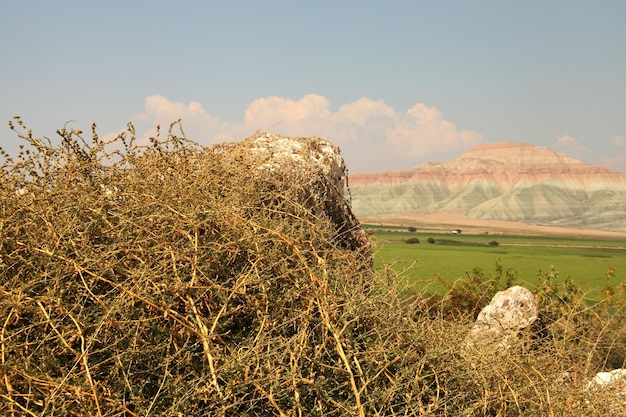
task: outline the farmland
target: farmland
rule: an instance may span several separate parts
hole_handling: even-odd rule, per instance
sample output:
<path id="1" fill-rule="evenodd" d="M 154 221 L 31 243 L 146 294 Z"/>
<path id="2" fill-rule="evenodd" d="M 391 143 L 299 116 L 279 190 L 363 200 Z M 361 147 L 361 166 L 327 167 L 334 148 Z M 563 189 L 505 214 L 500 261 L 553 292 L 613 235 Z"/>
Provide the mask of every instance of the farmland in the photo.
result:
<path id="1" fill-rule="evenodd" d="M 607 282 L 606 272 L 614 268 L 614 275 L 610 280 L 612 286 L 626 279 L 626 240 L 605 240 L 599 239 L 519 236 L 503 235 L 433 233 L 429 232 L 410 232 L 405 228 L 371 228 L 375 245 L 375 268 L 388 270 L 402 282 L 414 283 L 418 287 L 440 292 L 444 287 L 437 280 L 438 276 L 448 281 L 454 281 L 465 276 L 476 268 L 480 268 L 487 277 L 493 275 L 498 264 L 505 272 L 510 270 L 518 284 L 532 286 L 538 283 L 537 274 L 541 271 L 547 274 L 553 267 L 561 280 L 570 278 L 594 299 Z M 406 243 L 409 238 L 420 243 Z"/>

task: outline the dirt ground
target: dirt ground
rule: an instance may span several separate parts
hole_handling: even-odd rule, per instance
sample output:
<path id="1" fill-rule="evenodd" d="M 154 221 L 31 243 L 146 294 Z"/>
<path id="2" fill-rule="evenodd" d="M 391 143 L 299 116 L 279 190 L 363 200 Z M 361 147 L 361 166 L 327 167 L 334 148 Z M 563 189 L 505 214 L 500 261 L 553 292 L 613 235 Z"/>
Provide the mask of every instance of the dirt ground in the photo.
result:
<path id="1" fill-rule="evenodd" d="M 517 235 L 550 236 L 608 239 L 626 239 L 626 233 L 600 230 L 582 229 L 540 225 L 506 221 L 475 219 L 447 214 L 427 214 L 412 218 L 374 219 L 363 218 L 359 219 L 362 223 L 377 224 L 411 226 L 424 230 L 436 232 L 446 232 L 456 229 L 461 229 L 464 233 L 498 235 Z"/>

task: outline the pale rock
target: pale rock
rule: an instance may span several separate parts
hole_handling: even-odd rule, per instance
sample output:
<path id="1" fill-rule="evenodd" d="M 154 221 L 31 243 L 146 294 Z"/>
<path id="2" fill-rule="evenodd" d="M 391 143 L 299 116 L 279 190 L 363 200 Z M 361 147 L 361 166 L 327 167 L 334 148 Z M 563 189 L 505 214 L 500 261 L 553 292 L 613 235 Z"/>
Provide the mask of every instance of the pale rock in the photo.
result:
<path id="1" fill-rule="evenodd" d="M 608 372 L 600 372 L 596 374 L 592 380 L 588 382 L 586 386 L 587 390 L 591 392 L 596 391 L 600 389 L 611 387 L 618 387 L 622 388 L 621 395 L 626 395 L 626 369 L 619 368 Z"/>
<path id="2" fill-rule="evenodd" d="M 490 303 L 479 314 L 466 339 L 466 347 L 477 349 L 492 348 L 500 350 L 508 348 L 521 330 L 529 326 L 537 319 L 538 311 L 537 301 L 531 291 L 521 286 L 515 286 L 506 290 L 496 293 Z"/>
<path id="3" fill-rule="evenodd" d="M 347 169 L 339 148 L 326 140 L 314 137 L 287 137 L 259 131 L 249 138 L 226 146 L 231 149 L 238 149 L 248 154 L 254 162 L 257 170 L 279 172 L 291 181 L 297 181 L 304 192 L 301 202 L 314 213 L 324 213 L 335 225 L 342 245 L 352 250 L 359 250 L 370 254 L 369 240 L 352 211 L 350 201 L 346 199 Z M 294 186 L 287 183 L 284 186 Z"/>
<path id="4" fill-rule="evenodd" d="M 600 372 L 596 374 L 592 380 L 587 383 L 585 388 L 590 397 L 587 401 L 589 403 L 597 399 L 599 393 L 609 391 L 614 397 L 614 401 L 612 401 L 610 405 L 611 409 L 611 415 L 623 415 L 626 405 L 626 369 L 616 369 L 608 372 Z"/>
<path id="5" fill-rule="evenodd" d="M 278 169 L 285 170 L 286 162 L 290 166 L 298 166 L 302 169 L 314 169 L 330 180 L 340 193 L 344 193 L 346 165 L 338 147 L 323 139 L 312 137 L 302 138 L 286 137 L 265 132 L 258 132 L 251 137 L 252 143 L 251 152 L 267 156 L 267 161 L 258 167 L 271 170 Z"/>

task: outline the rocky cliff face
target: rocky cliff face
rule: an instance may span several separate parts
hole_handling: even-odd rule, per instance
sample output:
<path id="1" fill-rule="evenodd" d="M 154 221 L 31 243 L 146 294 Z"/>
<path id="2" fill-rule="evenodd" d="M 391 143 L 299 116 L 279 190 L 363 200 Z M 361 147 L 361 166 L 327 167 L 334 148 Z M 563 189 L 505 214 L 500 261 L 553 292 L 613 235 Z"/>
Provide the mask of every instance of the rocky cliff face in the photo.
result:
<path id="1" fill-rule="evenodd" d="M 626 231 L 626 174 L 587 164 L 546 148 L 523 143 L 502 143 L 477 146 L 457 159 L 442 163 L 426 163 L 409 170 L 366 174 L 355 174 L 350 176 L 353 209 L 358 218 L 381 219 L 392 217 L 413 217 L 426 213 L 447 213 L 480 219 L 490 219 L 605 230 Z"/>

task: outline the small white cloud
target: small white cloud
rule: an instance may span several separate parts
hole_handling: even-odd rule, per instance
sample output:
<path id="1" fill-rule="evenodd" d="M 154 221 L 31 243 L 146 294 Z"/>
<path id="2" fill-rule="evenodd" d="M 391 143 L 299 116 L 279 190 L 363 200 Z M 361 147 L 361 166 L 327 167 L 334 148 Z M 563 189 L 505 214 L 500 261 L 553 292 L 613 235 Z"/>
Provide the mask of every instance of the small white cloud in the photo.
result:
<path id="1" fill-rule="evenodd" d="M 186 107 L 183 103 L 173 102 L 165 97 L 158 95 L 154 95 L 145 98 L 145 113 L 142 115 L 148 120 L 155 121 L 160 121 L 167 118 L 169 123 L 181 119 L 191 119 L 192 122 L 198 119 L 204 119 L 204 121 L 212 123 L 219 123 L 219 120 L 205 112 L 200 103 L 191 101 Z"/>
<path id="2" fill-rule="evenodd" d="M 145 101 L 145 110 L 137 119 L 164 127 L 180 118 L 189 138 L 206 145 L 227 141 L 240 140 L 260 129 L 291 136 L 316 136 L 326 138 L 340 147 L 348 166 L 352 172 L 367 172 L 408 168 L 435 157 L 456 157 L 459 153 L 485 141 L 478 132 L 460 130 L 451 122 L 445 119 L 438 109 L 419 103 L 404 112 L 398 111 L 382 101 L 364 97 L 344 105 L 333 111 L 328 98 L 317 94 L 309 94 L 297 100 L 274 96 L 256 99 L 245 109 L 243 122 L 232 124 L 223 122 L 203 109 L 201 103 L 191 102 L 187 105 L 173 101 L 158 95 L 147 97 Z M 153 134 L 148 132 L 146 138 Z"/>
<path id="3" fill-rule="evenodd" d="M 592 150 L 582 144 L 574 137 L 570 135 L 565 134 L 556 138 L 555 145 L 556 150 L 569 156 L 581 160 L 588 160 L 590 155 L 592 154 Z"/>
<path id="4" fill-rule="evenodd" d="M 612 169 L 619 172 L 626 172 L 626 137 L 622 135 L 618 135 L 610 138 L 610 142 L 613 144 L 614 148 L 610 150 L 610 155 L 605 157 L 601 161 L 603 165 Z"/>
<path id="5" fill-rule="evenodd" d="M 626 138 L 625 136 L 621 136 L 618 135 L 611 137 L 610 140 L 613 144 L 615 146 L 618 148 L 626 148 Z"/>
<path id="6" fill-rule="evenodd" d="M 204 109 L 202 107 L 201 103 L 195 102 L 190 102 L 188 109 L 190 113 L 199 114 L 205 113 Z"/>
<path id="7" fill-rule="evenodd" d="M 556 139 L 557 144 L 564 145 L 568 145 L 576 143 L 576 139 L 572 136 L 568 135 L 562 135 Z"/>

